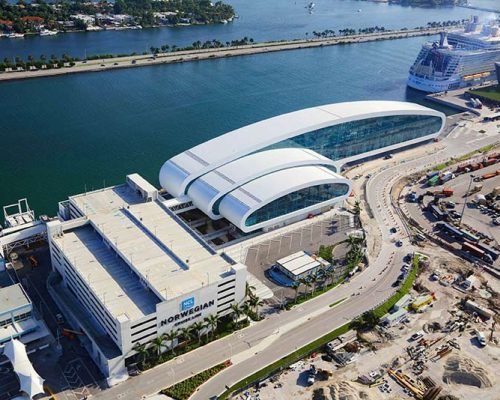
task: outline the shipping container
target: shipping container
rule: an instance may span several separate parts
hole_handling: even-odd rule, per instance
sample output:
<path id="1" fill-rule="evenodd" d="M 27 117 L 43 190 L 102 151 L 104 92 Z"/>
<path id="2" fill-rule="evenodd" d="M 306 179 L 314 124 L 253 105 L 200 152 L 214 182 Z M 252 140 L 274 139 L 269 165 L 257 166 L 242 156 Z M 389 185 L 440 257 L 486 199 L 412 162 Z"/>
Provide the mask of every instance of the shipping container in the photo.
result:
<path id="1" fill-rule="evenodd" d="M 484 255 L 484 251 L 473 245 L 467 242 L 464 242 L 462 245 L 462 250 L 472 254 L 473 255 L 479 258 L 482 258 Z"/>
<path id="2" fill-rule="evenodd" d="M 463 238 L 476 243 L 480 241 L 479 237 L 476 236 L 469 232 L 465 230 L 461 229 L 462 234 Z"/>
<path id="3" fill-rule="evenodd" d="M 439 176 L 437 175 L 435 175 L 427 181 L 427 185 L 430 186 L 436 186 L 439 182 Z"/>
<path id="4" fill-rule="evenodd" d="M 441 223 L 437 224 L 438 227 L 441 231 L 443 233 L 460 241 L 463 240 L 463 235 L 462 231 L 447 223 Z"/>
<path id="5" fill-rule="evenodd" d="M 489 254 L 491 258 L 495 261 L 500 257 L 500 252 L 484 244 L 484 243 L 479 242 L 475 244 L 475 246 L 483 251 L 485 252 L 483 253 Z"/>

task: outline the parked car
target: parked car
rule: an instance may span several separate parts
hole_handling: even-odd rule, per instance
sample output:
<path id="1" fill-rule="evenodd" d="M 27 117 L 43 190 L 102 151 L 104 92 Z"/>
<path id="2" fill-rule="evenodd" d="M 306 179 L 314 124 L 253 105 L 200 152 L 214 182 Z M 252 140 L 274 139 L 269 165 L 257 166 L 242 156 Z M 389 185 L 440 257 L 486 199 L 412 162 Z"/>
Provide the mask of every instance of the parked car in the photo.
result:
<path id="1" fill-rule="evenodd" d="M 307 383 L 310 386 L 314 384 L 315 382 L 317 370 L 314 364 L 312 364 L 308 372 Z"/>
<path id="2" fill-rule="evenodd" d="M 478 330 L 476 338 L 480 345 L 482 347 L 486 346 L 486 339 L 484 333 Z"/>
<path id="3" fill-rule="evenodd" d="M 417 332 L 413 334 L 410 338 L 410 341 L 415 341 L 419 340 L 423 337 L 425 333 L 422 331 L 417 331 Z"/>

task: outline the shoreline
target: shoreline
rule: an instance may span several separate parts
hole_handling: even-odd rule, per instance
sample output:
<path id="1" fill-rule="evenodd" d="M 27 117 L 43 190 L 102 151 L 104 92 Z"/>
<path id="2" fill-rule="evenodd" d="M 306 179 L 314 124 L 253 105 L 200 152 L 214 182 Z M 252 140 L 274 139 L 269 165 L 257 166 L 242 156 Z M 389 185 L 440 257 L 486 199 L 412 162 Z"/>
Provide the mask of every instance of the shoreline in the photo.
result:
<path id="1" fill-rule="evenodd" d="M 99 72 L 125 68 L 143 67 L 147 66 L 209 60 L 232 57 L 300 49 L 369 42 L 383 40 L 402 39 L 412 37 L 436 35 L 440 32 L 456 29 L 460 26 L 451 26 L 446 28 L 431 28 L 407 30 L 402 30 L 346 36 L 332 37 L 321 39 L 299 39 L 276 42 L 265 42 L 239 46 L 193 50 L 164 53 L 160 53 L 155 56 L 151 54 L 145 55 L 127 56 L 76 62 L 74 66 L 51 69 L 42 69 L 30 71 L 22 71 L 0 72 L 0 82 L 16 80 L 58 76 L 72 74 L 88 72 Z"/>

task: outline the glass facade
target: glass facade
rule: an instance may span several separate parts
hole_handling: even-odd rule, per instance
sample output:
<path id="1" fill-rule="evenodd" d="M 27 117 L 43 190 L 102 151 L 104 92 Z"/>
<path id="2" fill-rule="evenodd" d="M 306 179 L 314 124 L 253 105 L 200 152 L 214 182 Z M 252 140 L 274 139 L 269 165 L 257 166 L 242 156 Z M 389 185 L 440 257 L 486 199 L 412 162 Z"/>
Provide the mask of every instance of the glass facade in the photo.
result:
<path id="1" fill-rule="evenodd" d="M 212 212 L 216 215 L 220 215 L 220 211 L 219 208 L 220 204 L 224 198 L 226 196 L 221 196 L 220 198 L 215 201 L 212 207 Z M 320 165 L 325 168 L 326 168 L 331 171 L 336 173 L 338 169 L 331 165 Z"/>
<path id="2" fill-rule="evenodd" d="M 299 210 L 327 201 L 333 198 L 347 194 L 349 189 L 348 185 L 344 183 L 332 183 L 330 184 L 323 184 L 309 187 L 290 193 L 271 202 L 252 213 L 245 221 L 245 226 L 252 226 L 293 212 Z"/>
<path id="3" fill-rule="evenodd" d="M 438 132 L 442 123 L 441 117 L 416 115 L 402 115 L 400 116 L 390 116 L 378 117 L 343 123 L 302 134 L 279 142 L 262 149 L 260 151 L 278 148 L 298 147 L 311 149 L 333 160 L 337 160 L 357 155 Z"/>

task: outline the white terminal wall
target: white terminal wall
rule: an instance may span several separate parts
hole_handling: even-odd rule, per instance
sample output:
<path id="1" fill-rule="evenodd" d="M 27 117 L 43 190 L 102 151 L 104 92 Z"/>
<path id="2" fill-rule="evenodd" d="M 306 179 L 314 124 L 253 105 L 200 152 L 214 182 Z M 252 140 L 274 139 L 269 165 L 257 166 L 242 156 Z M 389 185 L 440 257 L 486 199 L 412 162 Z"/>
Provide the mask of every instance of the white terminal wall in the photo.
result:
<path id="1" fill-rule="evenodd" d="M 302 166 L 278 171 L 256 179 L 244 185 L 225 196 L 220 204 L 220 211 L 222 215 L 243 231 L 247 232 L 273 225 L 310 212 L 341 202 L 349 196 L 352 186 L 350 181 L 324 167 L 318 166 Z M 309 187 L 325 184 L 332 184 L 338 183 L 347 185 L 347 191 L 345 195 L 332 198 L 328 200 L 267 221 L 250 226 L 245 226 L 245 221 L 252 213 L 279 198 L 293 192 Z"/>
<path id="2" fill-rule="evenodd" d="M 192 200 L 194 205 L 214 220 L 224 217 L 219 214 L 214 214 L 212 210 L 215 202 L 228 193 L 240 186 L 250 181 L 276 171 L 282 170 L 293 167 L 311 165 L 327 165 L 334 167 L 333 161 L 309 149 L 295 148 L 288 148 L 284 149 L 277 149 L 254 153 L 244 157 L 237 159 L 214 170 L 202 176 L 194 181 L 188 189 L 188 196 Z"/>
<path id="3" fill-rule="evenodd" d="M 235 130 L 203 143 L 168 160 L 161 168 L 159 178 L 161 186 L 174 196 L 183 195 L 188 185 L 197 178 L 218 167 L 236 159 L 275 143 L 307 132 L 347 122 L 375 117 L 399 115 L 429 115 L 441 117 L 443 129 L 446 117 L 440 112 L 412 103 L 392 101 L 362 101 L 358 102 L 337 103 L 305 109 L 273 117 Z M 412 143 L 407 142 L 381 149 L 369 153 L 376 154 Z M 427 138 L 420 138 L 411 142 L 419 142 Z M 368 155 L 359 155 L 355 158 L 363 158 Z M 428 137 L 437 136 L 438 132 Z"/>

